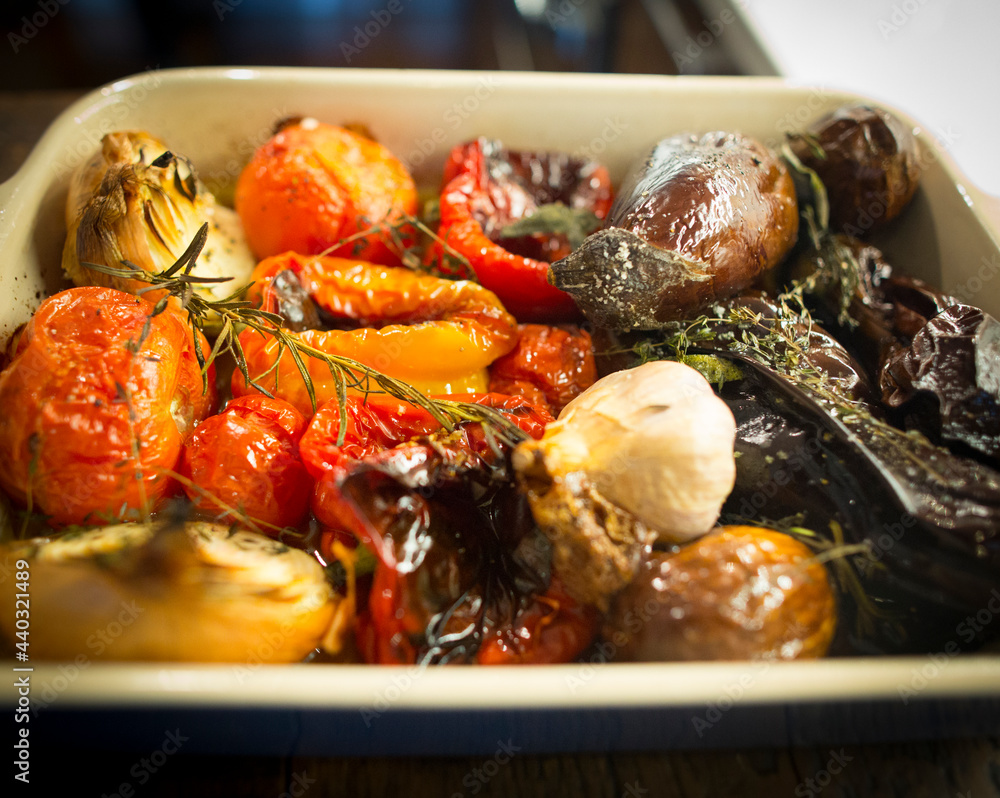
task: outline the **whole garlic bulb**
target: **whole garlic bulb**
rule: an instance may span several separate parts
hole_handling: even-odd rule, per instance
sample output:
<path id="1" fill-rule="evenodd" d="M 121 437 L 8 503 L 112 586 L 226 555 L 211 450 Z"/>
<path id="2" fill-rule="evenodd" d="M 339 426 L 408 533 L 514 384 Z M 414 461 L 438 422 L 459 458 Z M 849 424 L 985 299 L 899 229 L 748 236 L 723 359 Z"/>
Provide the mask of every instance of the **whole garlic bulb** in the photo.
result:
<path id="1" fill-rule="evenodd" d="M 514 454 L 514 467 L 522 473 L 540 458 L 551 478 L 583 471 L 601 496 L 628 512 L 664 541 L 683 542 L 708 532 L 717 520 L 722 504 L 734 487 L 736 473 L 734 451 L 736 425 L 732 413 L 701 374 L 686 365 L 668 361 L 655 361 L 604 377 L 566 406 L 541 440 L 524 442 Z"/>

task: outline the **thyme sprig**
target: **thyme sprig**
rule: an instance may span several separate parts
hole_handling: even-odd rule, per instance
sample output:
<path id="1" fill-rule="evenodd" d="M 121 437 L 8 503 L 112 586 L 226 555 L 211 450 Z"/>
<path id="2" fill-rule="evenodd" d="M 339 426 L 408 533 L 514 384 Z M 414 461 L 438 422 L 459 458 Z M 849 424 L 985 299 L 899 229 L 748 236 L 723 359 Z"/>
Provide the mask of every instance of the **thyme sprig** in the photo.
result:
<path id="1" fill-rule="evenodd" d="M 176 298 L 187 315 L 193 334 L 195 353 L 201 368 L 204 390 L 208 389 L 208 368 L 223 352 L 231 355 L 247 384 L 266 395 L 272 394 L 251 377 L 238 334 L 245 327 L 275 339 L 278 344 L 274 370 L 286 351 L 291 356 L 308 392 L 314 412 L 317 408 L 315 389 L 304 358 L 310 358 L 326 363 L 335 382 L 340 418 L 337 445 L 344 444 L 347 426 L 346 398 L 348 390 L 355 390 L 363 394 L 386 394 L 411 403 L 425 410 L 447 430 L 452 431 L 456 425 L 467 422 L 481 423 L 489 439 L 497 439 L 513 447 L 528 435 L 498 410 L 477 404 L 455 400 L 431 399 L 409 384 L 380 372 L 352 358 L 328 353 L 306 344 L 294 333 L 281 327 L 281 316 L 255 307 L 251 302 L 241 299 L 245 287 L 221 300 L 214 300 L 194 291 L 196 284 L 224 282 L 230 278 L 209 278 L 192 275 L 191 271 L 207 239 L 208 225 L 204 224 L 179 259 L 166 270 L 156 273 L 147 272 L 129 261 L 122 261 L 122 267 L 84 264 L 89 268 L 120 278 L 148 283 L 136 293 L 159 291 L 167 292 L 155 304 L 150 315 L 154 316 L 165 311 L 171 298 Z M 212 316 L 221 321 L 221 327 L 209 354 L 203 353 L 198 332 L 204 332 Z"/>

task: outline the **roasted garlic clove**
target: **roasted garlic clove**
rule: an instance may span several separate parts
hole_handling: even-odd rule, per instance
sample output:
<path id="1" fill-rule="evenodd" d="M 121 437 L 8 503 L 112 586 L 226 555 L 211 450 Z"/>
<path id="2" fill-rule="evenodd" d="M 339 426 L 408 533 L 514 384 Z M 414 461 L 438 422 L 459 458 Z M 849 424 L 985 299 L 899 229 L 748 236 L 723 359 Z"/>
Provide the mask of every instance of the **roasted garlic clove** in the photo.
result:
<path id="1" fill-rule="evenodd" d="M 296 662 L 319 646 L 339 613 L 338 602 L 319 563 L 308 554 L 261 535 L 213 523 L 190 522 L 183 526 L 156 529 L 152 524 L 122 524 L 68 534 L 56 539 L 37 539 L 10 544 L 2 554 L 12 572 L 18 559 L 29 561 L 31 577 L 31 649 L 33 659 L 73 659 L 81 655 L 98 659 L 224 662 Z M 0 621 L 7 640 L 14 640 L 13 615 Z M 8 592 L 14 592 L 13 580 L 7 580 Z"/>
<path id="2" fill-rule="evenodd" d="M 731 412 L 697 371 L 679 363 L 660 361 L 606 376 L 566 406 L 541 439 L 521 443 L 513 454 L 513 465 L 529 498 L 535 519 L 554 543 L 554 565 L 573 597 L 603 606 L 607 596 L 626 585 L 637 567 L 642 548 L 656 538 L 672 543 L 688 540 L 710 531 L 735 482 L 735 422 Z"/>
<path id="3" fill-rule="evenodd" d="M 228 277 L 226 282 L 195 285 L 194 290 L 209 299 L 223 299 L 247 283 L 256 262 L 247 244 L 236 212 L 217 204 L 214 197 L 202 184 L 186 159 L 169 151 L 166 144 L 139 130 L 107 134 L 102 141 L 102 150 L 72 175 L 66 210 L 68 235 L 63 253 L 63 269 L 76 285 L 100 285 L 136 293 L 146 283 L 114 276 L 87 267 L 87 262 L 121 269 L 123 259 L 153 274 L 171 267 L 195 237 L 202 224 L 208 223 L 208 239 L 191 274 L 200 277 Z M 161 292 L 145 293 L 147 299 L 156 299 Z"/>

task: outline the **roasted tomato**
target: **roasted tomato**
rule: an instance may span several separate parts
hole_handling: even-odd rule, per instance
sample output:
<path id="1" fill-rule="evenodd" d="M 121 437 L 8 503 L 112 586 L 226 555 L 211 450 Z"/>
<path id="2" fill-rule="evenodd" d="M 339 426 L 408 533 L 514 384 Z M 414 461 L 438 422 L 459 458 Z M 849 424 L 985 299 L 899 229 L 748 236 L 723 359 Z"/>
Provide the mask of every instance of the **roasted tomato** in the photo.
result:
<path id="1" fill-rule="evenodd" d="M 493 363 L 489 370 L 491 392 L 522 396 L 537 404 L 546 404 L 556 416 L 566 404 L 592 385 L 596 379 L 596 369 L 592 342 L 588 333 L 575 327 L 556 327 L 537 324 L 523 324 L 518 327 L 518 342 L 514 349 Z"/>
<path id="2" fill-rule="evenodd" d="M 596 230 L 610 209 L 612 196 L 608 170 L 600 164 L 559 153 L 516 152 L 503 148 L 499 143 L 481 138 L 455 148 L 446 164 L 441 198 L 439 236 L 468 260 L 481 283 L 494 292 L 519 321 L 572 320 L 581 316 L 572 298 L 547 282 L 548 264 L 570 253 L 572 246 L 565 232 L 538 232 L 512 236 L 504 229 L 510 224 L 537 213 L 541 207 L 561 204 L 570 210 L 591 212 L 591 224 L 581 231 L 581 236 Z"/>
<path id="3" fill-rule="evenodd" d="M 254 273 L 262 287 L 260 299 L 266 303 L 269 282 L 281 273 L 293 273 L 334 324 L 363 326 L 359 329 L 304 330 L 295 334 L 303 344 L 325 353 L 349 357 L 429 393 L 485 392 L 487 384 L 486 366 L 516 345 L 516 324 L 493 293 L 472 282 L 447 280 L 402 269 L 337 258 L 305 257 L 290 253 L 263 261 Z M 270 392 L 292 403 L 303 413 L 312 414 L 312 402 L 290 351 L 283 352 L 275 369 L 281 344 L 271 336 L 247 329 L 240 337 L 251 378 Z M 325 361 L 305 357 L 319 406 L 336 396 L 336 384 Z M 255 392 L 237 370 L 231 383 L 234 396 Z"/>
<path id="4" fill-rule="evenodd" d="M 11 362 L 0 377 L 0 482 L 10 495 L 62 525 L 137 518 L 154 508 L 175 484 L 170 474 L 177 463 L 183 440 L 210 409 L 214 399 L 214 371 L 208 375 L 206 393 L 190 329 L 183 318 L 170 310 L 151 317 L 149 304 L 129 294 L 107 288 L 87 287 L 66 290 L 43 302 L 19 338 Z M 207 352 L 207 342 L 202 338 L 199 345 Z"/>
<path id="5" fill-rule="evenodd" d="M 339 242 L 384 221 L 391 225 L 399 224 L 403 216 L 417 213 L 417 196 L 414 183 L 405 166 L 383 146 L 351 130 L 306 119 L 287 126 L 259 148 L 241 174 L 236 187 L 235 204 L 254 254 L 262 258 L 291 250 L 306 254 L 331 253 L 389 265 L 400 264 L 398 253 L 385 242 L 390 238 L 374 232 L 337 248 Z M 411 235 L 403 231 L 404 244 Z"/>
<path id="6" fill-rule="evenodd" d="M 306 418 L 287 402 L 262 395 L 234 398 L 220 414 L 208 418 L 196 428 L 184 448 L 180 471 L 192 483 L 184 485 L 186 493 L 196 507 L 208 515 L 232 521 L 244 517 L 270 527 L 294 526 L 303 520 L 308 510 L 313 483 L 299 456 L 299 441 L 308 424 Z"/>

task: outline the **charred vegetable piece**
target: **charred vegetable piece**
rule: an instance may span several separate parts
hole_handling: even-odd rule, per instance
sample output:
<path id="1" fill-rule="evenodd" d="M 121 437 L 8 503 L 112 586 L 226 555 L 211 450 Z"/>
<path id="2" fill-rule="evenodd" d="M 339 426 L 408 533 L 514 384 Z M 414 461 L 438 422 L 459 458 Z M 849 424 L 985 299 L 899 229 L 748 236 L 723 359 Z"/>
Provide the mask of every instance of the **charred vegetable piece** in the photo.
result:
<path id="1" fill-rule="evenodd" d="M 856 103 L 837 109 L 811 125 L 806 134 L 792 137 L 792 150 L 802 163 L 815 171 L 825 185 L 829 199 L 831 227 L 855 236 L 862 236 L 894 219 L 910 201 L 916 190 L 921 172 L 918 144 L 910 129 L 886 110 Z"/>
<path id="2" fill-rule="evenodd" d="M 388 664 L 470 662 L 567 662 L 586 648 L 596 631 L 596 614 L 565 597 L 552 577 L 547 540 L 535 528 L 520 496 L 507 478 L 503 460 L 491 465 L 476 457 L 447 447 L 418 444 L 373 454 L 327 487 L 339 493 L 340 519 L 379 556 L 367 610 L 359 617 L 358 642 L 366 661 Z"/>
<path id="3" fill-rule="evenodd" d="M 439 236 L 469 261 L 480 283 L 496 293 L 506 307 L 519 321 L 572 320 L 580 316 L 574 300 L 545 281 L 550 263 L 569 253 L 590 233 L 599 228 L 611 204 L 611 186 L 607 169 L 599 164 L 560 153 L 511 151 L 494 141 L 481 138 L 455 148 L 446 162 L 440 204 Z"/>
<path id="4" fill-rule="evenodd" d="M 512 351 L 496 360 L 489 368 L 491 392 L 524 396 L 534 402 L 546 405 L 556 414 L 569 402 L 592 385 L 596 379 L 596 369 L 590 334 L 573 326 L 557 327 L 535 324 L 520 324 L 518 328 L 518 343 Z"/>
<path id="5" fill-rule="evenodd" d="M 784 164 L 759 142 L 739 134 L 709 133 L 702 136 L 680 135 L 661 141 L 626 180 L 605 223 L 605 229 L 589 237 L 578 251 L 551 266 L 551 282 L 572 295 L 591 323 L 615 329 L 655 329 L 667 322 L 692 317 L 701 307 L 734 294 L 749 286 L 764 272 L 776 265 L 795 244 L 798 228 L 798 209 L 792 180 Z"/>
<path id="6" fill-rule="evenodd" d="M 261 259 L 293 250 L 304 255 L 324 253 L 399 266 L 400 253 L 388 230 L 396 229 L 404 246 L 412 242 L 415 234 L 405 221 L 417 211 L 417 196 L 413 180 L 405 166 L 385 147 L 358 132 L 304 118 L 286 125 L 257 150 L 241 173 L 236 188 L 235 205 L 254 253 Z M 355 236 L 361 237 L 338 246 L 342 240 Z M 364 231 L 381 224 L 382 230 Z"/>
<path id="7" fill-rule="evenodd" d="M 770 529 L 748 526 L 730 526 L 717 529 L 673 552 L 654 552 L 628 587 L 617 596 L 605 626 L 604 636 L 616 644 L 616 658 L 625 660 L 666 661 L 761 659 L 782 660 L 822 657 L 833 639 L 837 618 L 837 602 L 825 569 L 809 548 L 792 537 Z"/>
<path id="8" fill-rule="evenodd" d="M 687 540 L 707 532 L 715 523 L 721 506 L 733 486 L 735 475 L 733 444 L 735 429 L 731 414 L 698 372 L 680 364 L 657 362 L 607 376 L 567 405 L 555 423 L 549 426 L 541 440 L 522 442 L 514 452 L 513 463 L 539 525 L 552 541 L 554 562 L 571 596 L 604 609 L 610 596 L 626 585 L 635 572 L 643 548 L 657 537 L 668 541 Z"/>
<path id="9" fill-rule="evenodd" d="M 169 309 L 155 316 L 149 304 L 132 295 L 109 288 L 83 287 L 62 291 L 42 303 L 18 339 L 12 360 L 0 377 L 0 484 L 14 499 L 58 524 L 77 524 L 139 519 L 154 509 L 175 485 L 171 475 L 180 455 L 182 443 L 209 412 L 215 398 L 213 368 L 204 383 L 194 347 L 208 351 L 208 344 L 199 332 L 197 342 L 182 316 Z"/>
<path id="10" fill-rule="evenodd" d="M 71 660 L 84 653 L 105 660 L 219 662 L 298 662 L 320 645 L 336 616 L 337 602 L 318 562 L 306 553 L 263 536 L 217 524 L 191 522 L 183 526 L 121 525 L 69 533 L 57 540 L 35 539 L 11 544 L 1 553 L 8 568 L 20 557 L 31 562 L 31 658 Z M 94 637 L 112 621 L 122 627 L 119 636 Z M 13 618 L 1 620 L 4 635 L 14 639 Z M 5 581 L 4 588 L 13 602 L 13 579 Z"/>
<path id="11" fill-rule="evenodd" d="M 960 443 L 991 458 L 996 465 L 1000 464 L 1000 322 L 976 308 L 965 305 L 953 305 L 930 319 L 916 334 L 908 347 L 895 349 L 889 354 L 880 374 L 884 400 L 891 408 L 911 408 L 908 420 L 922 430 L 951 443 Z M 911 407 L 932 396 L 932 407 L 914 411 Z"/>
<path id="12" fill-rule="evenodd" d="M 66 212 L 68 234 L 63 254 L 63 269 L 75 284 L 108 286 L 132 293 L 149 286 L 141 282 L 91 269 L 87 263 L 118 269 L 124 259 L 148 272 L 162 272 L 173 265 L 205 222 L 208 226 L 208 237 L 191 274 L 200 278 L 228 278 L 223 282 L 194 284 L 192 289 L 213 300 L 228 297 L 246 284 L 255 264 L 236 214 L 231 209 L 218 205 L 185 158 L 170 151 L 165 143 L 141 131 L 109 133 L 102 141 L 102 150 L 72 176 Z M 146 291 L 142 297 L 153 302 L 165 294 L 161 291 Z"/>

